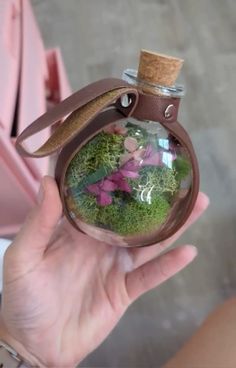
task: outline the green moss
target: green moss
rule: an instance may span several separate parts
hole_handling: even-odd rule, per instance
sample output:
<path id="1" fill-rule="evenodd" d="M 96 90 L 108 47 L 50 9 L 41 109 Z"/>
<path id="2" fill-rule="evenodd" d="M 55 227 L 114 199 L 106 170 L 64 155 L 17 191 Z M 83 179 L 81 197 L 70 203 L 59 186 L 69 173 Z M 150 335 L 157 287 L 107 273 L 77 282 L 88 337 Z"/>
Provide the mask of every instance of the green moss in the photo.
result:
<path id="1" fill-rule="evenodd" d="M 136 201 L 132 199 L 124 204 L 124 206 L 119 206 L 115 204 L 101 208 L 99 212 L 99 224 L 103 226 L 112 230 L 120 235 L 133 235 L 148 232 L 153 229 L 154 226 L 159 225 L 165 221 L 169 212 L 170 206 L 163 196 L 156 196 L 150 204 Z"/>
<path id="2" fill-rule="evenodd" d="M 174 169 L 170 169 L 165 167 L 152 167 L 144 167 L 140 172 L 140 176 L 136 181 L 130 180 L 129 183 L 133 190 L 134 196 L 139 200 L 148 200 L 148 196 L 154 197 L 161 194 L 168 193 L 172 195 L 177 191 L 179 182 L 176 179 L 176 172 Z"/>
<path id="3" fill-rule="evenodd" d="M 92 174 L 103 166 L 109 172 L 114 170 L 118 167 L 120 155 L 124 152 L 124 136 L 116 134 L 110 134 L 103 132 L 101 132 L 92 139 L 75 155 L 70 164 L 68 168 L 66 176 L 67 178 L 67 186 L 77 186 L 80 181 L 86 176 Z"/>
<path id="4" fill-rule="evenodd" d="M 89 141 L 74 157 L 69 166 L 66 177 L 66 184 L 69 188 L 69 202 L 73 208 L 74 213 L 82 218 L 85 222 L 108 229 L 124 236 L 138 234 L 148 232 L 165 221 L 168 215 L 173 197 L 177 191 L 181 182 L 190 172 L 191 166 L 187 159 L 183 157 L 178 157 L 173 163 L 173 169 L 165 167 L 154 167 L 150 166 L 144 167 L 140 170 L 138 179 L 127 179 L 132 189 L 132 194 L 119 191 L 112 192 L 113 199 L 112 204 L 104 207 L 99 206 L 95 196 L 84 191 L 84 187 L 90 184 L 95 183 L 118 169 L 119 165 L 120 156 L 124 151 L 124 136 L 102 132 Z M 128 132 L 128 136 L 135 137 L 140 145 L 146 146 L 150 137 L 144 129 L 129 122 L 127 125 Z"/>
<path id="5" fill-rule="evenodd" d="M 123 201 L 124 199 L 116 193 L 116 197 L 111 205 L 103 207 L 98 206 L 95 198 L 89 194 L 83 194 L 74 200 L 77 208 L 76 215 L 81 217 L 86 222 L 108 229 L 117 233 L 120 235 L 133 235 L 150 231 L 154 226 L 159 225 L 165 221 L 169 211 L 170 206 L 163 196 L 157 196 L 152 200 L 150 204 L 142 202 L 138 202 L 133 199 Z M 122 201 L 124 205 L 120 205 Z"/>
<path id="6" fill-rule="evenodd" d="M 104 207 L 100 207 L 98 221 L 98 225 L 109 229 L 113 231 L 116 231 L 117 222 L 120 216 L 121 211 L 120 206 L 116 204 L 113 201 L 113 204 Z"/>
<path id="7" fill-rule="evenodd" d="M 77 196 L 73 196 L 73 200 L 75 204 L 76 210 L 77 208 L 76 215 L 81 217 L 84 221 L 89 223 L 91 224 L 95 224 L 97 220 L 97 218 L 99 214 L 99 206 L 97 205 L 96 198 L 90 194 L 82 193 Z"/>
<path id="8" fill-rule="evenodd" d="M 83 178 L 78 184 L 71 187 L 71 191 L 76 193 L 77 195 L 81 193 L 87 186 L 95 183 L 101 180 L 112 173 L 112 169 L 109 167 L 101 166 L 100 168 L 88 175 L 83 177 Z"/>
<path id="9" fill-rule="evenodd" d="M 180 156 L 176 158 L 176 159 L 173 163 L 173 165 L 176 171 L 176 179 L 179 183 L 184 179 L 185 179 L 190 172 L 191 168 L 191 164 L 190 163 L 186 158 Z"/>
<path id="10" fill-rule="evenodd" d="M 126 125 L 126 127 L 128 131 L 128 136 L 136 139 L 139 147 L 145 147 L 147 144 L 149 140 L 149 136 L 146 130 L 139 126 L 130 122 L 129 121 Z"/>

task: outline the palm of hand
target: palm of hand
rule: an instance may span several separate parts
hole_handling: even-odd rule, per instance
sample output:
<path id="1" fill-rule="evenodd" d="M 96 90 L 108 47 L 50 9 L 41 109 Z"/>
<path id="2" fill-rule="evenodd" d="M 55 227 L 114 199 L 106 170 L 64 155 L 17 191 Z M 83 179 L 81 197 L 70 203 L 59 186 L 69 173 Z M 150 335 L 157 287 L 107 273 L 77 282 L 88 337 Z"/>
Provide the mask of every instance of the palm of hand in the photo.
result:
<path id="1" fill-rule="evenodd" d="M 147 248 L 130 250 L 110 246 L 92 239 L 74 230 L 68 223 L 62 222 L 55 230 L 61 211 L 60 203 L 55 184 L 51 179 L 47 178 L 44 185 L 45 191 L 43 203 L 36 209 L 23 230 L 7 253 L 5 265 L 2 317 L 8 333 L 17 341 L 22 342 L 25 350 L 45 366 L 74 366 L 101 343 L 116 324 L 131 302 L 144 292 L 159 284 L 180 270 L 194 258 L 194 249 L 186 246 L 178 248 L 156 259 L 152 259 L 180 235 L 160 245 Z M 206 206 L 202 197 L 198 207 L 193 214 L 189 224 L 199 216 Z M 37 240 L 32 235 L 41 230 Z M 54 204 L 50 208 L 49 200 Z M 29 245 L 22 243 L 32 241 Z"/>
<path id="2" fill-rule="evenodd" d="M 132 262 L 126 250 L 111 247 L 95 241 L 84 235 L 78 233 L 65 223 L 59 230 L 60 234 L 50 247 L 41 261 L 32 268 L 19 270 L 13 273 L 14 260 L 11 261 L 12 266 L 5 278 L 6 286 L 4 292 L 4 303 L 8 306 L 4 313 L 8 322 L 7 327 L 17 340 L 24 338 L 25 346 L 32 354 L 38 356 L 35 347 L 40 348 L 44 363 L 53 362 L 61 359 L 63 354 L 69 355 L 62 359 L 70 366 L 74 365 L 101 342 L 111 330 L 128 306 L 130 301 L 125 286 L 125 264 L 122 264 L 122 255 L 125 263 Z M 68 351 L 63 350 L 65 340 L 69 342 Z"/>

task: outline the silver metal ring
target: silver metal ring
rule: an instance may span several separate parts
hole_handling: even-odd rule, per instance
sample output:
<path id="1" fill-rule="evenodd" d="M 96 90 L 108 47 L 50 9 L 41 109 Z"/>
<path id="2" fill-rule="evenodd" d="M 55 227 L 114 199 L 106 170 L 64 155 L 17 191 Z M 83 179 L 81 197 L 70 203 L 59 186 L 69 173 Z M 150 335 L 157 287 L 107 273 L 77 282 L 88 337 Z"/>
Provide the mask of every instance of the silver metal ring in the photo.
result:
<path id="1" fill-rule="evenodd" d="M 130 106 L 132 102 L 132 98 L 127 94 L 126 94 L 122 96 L 121 97 L 121 106 L 125 108 L 129 107 Z"/>
<path id="2" fill-rule="evenodd" d="M 164 112 L 164 117 L 167 119 L 171 117 L 172 115 L 171 110 L 175 107 L 173 106 L 175 105 L 171 104 L 169 105 L 168 105 Z"/>

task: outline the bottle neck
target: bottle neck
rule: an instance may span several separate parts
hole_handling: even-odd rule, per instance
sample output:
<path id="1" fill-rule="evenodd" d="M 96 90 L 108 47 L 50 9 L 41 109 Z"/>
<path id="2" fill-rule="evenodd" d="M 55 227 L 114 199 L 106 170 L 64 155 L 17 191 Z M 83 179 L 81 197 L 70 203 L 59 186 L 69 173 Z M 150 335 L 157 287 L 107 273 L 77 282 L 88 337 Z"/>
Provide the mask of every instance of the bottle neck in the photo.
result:
<path id="1" fill-rule="evenodd" d="M 163 86 L 145 81 L 138 78 L 137 71 L 133 69 L 127 69 L 123 71 L 122 79 L 126 81 L 128 83 L 136 86 L 142 90 L 147 93 L 166 96 L 169 97 L 175 97 L 180 98 L 184 96 L 185 92 L 184 87 L 181 85 L 167 86 Z"/>

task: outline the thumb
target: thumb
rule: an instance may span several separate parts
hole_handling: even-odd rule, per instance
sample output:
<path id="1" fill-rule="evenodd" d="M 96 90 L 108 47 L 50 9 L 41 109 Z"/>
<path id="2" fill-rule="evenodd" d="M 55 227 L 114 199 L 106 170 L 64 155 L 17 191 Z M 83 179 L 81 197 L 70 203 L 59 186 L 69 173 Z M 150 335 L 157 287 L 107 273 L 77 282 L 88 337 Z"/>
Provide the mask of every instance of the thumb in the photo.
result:
<path id="1" fill-rule="evenodd" d="M 35 263 L 41 259 L 50 241 L 52 235 L 57 225 L 62 213 L 62 207 L 58 190 L 55 180 L 52 177 L 46 176 L 42 179 L 38 196 L 38 203 L 29 215 L 25 223 L 12 244 L 12 250 L 16 250 L 18 261 L 19 257 L 24 262 Z"/>

